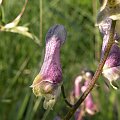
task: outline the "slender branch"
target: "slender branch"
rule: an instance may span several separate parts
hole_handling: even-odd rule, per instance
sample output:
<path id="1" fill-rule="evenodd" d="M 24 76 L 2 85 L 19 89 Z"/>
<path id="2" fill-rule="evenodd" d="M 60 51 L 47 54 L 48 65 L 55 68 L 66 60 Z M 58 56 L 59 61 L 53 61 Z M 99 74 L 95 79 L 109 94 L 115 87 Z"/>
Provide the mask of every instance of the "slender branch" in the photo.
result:
<path id="1" fill-rule="evenodd" d="M 95 60 L 99 61 L 100 57 L 100 48 L 101 46 L 100 45 L 101 41 L 100 40 L 99 31 L 97 27 L 95 25 L 94 27 L 94 38 L 95 36 L 94 45 L 94 52 L 95 50 L 94 54 Z M 93 14 L 93 18 L 95 23 L 96 22 L 97 12 L 98 11 L 97 8 L 97 2 L 99 1 L 95 0 L 92 0 Z"/>
<path id="2" fill-rule="evenodd" d="M 29 0 L 25 0 L 25 3 L 20 14 L 20 18 L 21 18 L 26 8 L 28 1 Z"/>
<path id="3" fill-rule="evenodd" d="M 23 15 L 27 5 L 28 1 L 29 0 L 25 0 L 24 6 L 23 7 L 20 13 L 13 21 L 13 22 L 17 21 L 17 25 L 19 23 L 20 19 Z"/>
<path id="4" fill-rule="evenodd" d="M 80 98 L 75 104 L 72 108 L 73 109 L 70 109 L 66 116 L 65 116 L 63 120 L 69 120 L 77 109 L 87 96 L 93 88 L 98 78 L 102 72 L 102 69 L 104 65 L 109 53 L 112 46 L 114 42 L 114 35 L 115 29 L 116 21 L 112 21 L 111 29 L 110 30 L 110 34 L 107 46 L 106 47 L 103 58 L 102 58 L 96 71 L 95 74 L 89 84 L 87 89 L 86 90 L 81 96 Z"/>
<path id="5" fill-rule="evenodd" d="M 61 91 L 65 102 L 69 107 L 73 107 L 73 105 L 68 102 L 64 91 L 64 86 L 62 84 L 61 89 Z"/>
<path id="6" fill-rule="evenodd" d="M 43 13 L 42 8 L 42 0 L 40 0 L 40 43 L 42 43 L 42 11 Z"/>

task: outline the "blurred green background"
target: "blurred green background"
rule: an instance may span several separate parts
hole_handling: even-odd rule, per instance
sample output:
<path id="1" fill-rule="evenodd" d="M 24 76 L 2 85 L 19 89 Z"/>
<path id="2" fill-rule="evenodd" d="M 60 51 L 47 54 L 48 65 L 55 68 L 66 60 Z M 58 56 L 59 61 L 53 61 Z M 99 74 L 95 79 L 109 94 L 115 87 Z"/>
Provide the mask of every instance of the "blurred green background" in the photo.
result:
<path id="1" fill-rule="evenodd" d="M 0 32 L 0 120 L 43 120 L 45 116 L 47 120 L 53 120 L 56 115 L 59 114 L 63 117 L 67 112 L 69 108 L 66 105 L 61 95 L 59 98 L 52 111 L 49 112 L 43 109 L 42 102 L 43 104 L 43 99 L 37 98 L 34 95 L 31 88 L 29 87 L 32 83 L 35 77 L 38 73 L 42 64 L 44 54 L 45 42 L 45 35 L 48 29 L 53 25 L 58 23 L 64 25 L 68 33 L 66 42 L 61 50 L 61 61 L 63 72 L 63 78 L 66 95 L 69 96 L 70 91 L 72 90 L 75 77 L 80 74 L 80 73 L 83 68 L 87 68 L 95 71 L 99 62 L 100 56 L 100 50 L 102 42 L 98 29 L 95 25 L 96 12 L 97 12 L 99 5 L 98 1 L 94 0 L 75 0 L 42 0 L 42 36 L 41 45 L 36 44 L 35 41 L 22 35 L 8 32 Z M 105 120 L 103 119 L 112 120 L 120 120 L 120 92 L 112 89 L 106 92 L 104 88 L 105 84 L 103 80 L 105 78 L 100 77 L 97 83 L 98 87 L 93 89 L 94 98 L 99 108 L 99 112 L 95 115 L 85 119 L 92 120 Z M 20 22 L 20 25 L 28 24 L 29 26 L 30 32 L 34 34 L 39 38 L 40 34 L 40 1 L 34 0 L 29 0 L 25 11 Z M 4 22 L 7 23 L 11 22 L 20 12 L 24 4 L 24 0 L 16 1 L 18 0 L 3 0 L 4 17 Z M 74 120 L 74 116 L 72 119 Z"/>

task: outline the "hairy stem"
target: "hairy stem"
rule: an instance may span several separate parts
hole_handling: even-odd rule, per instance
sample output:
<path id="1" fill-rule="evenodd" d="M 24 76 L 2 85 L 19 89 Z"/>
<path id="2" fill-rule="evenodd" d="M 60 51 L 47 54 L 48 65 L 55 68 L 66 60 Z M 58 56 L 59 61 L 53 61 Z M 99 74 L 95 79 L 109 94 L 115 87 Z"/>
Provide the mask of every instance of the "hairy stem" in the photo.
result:
<path id="1" fill-rule="evenodd" d="M 106 47 L 103 58 L 102 58 L 96 71 L 95 74 L 89 84 L 87 89 L 86 90 L 81 96 L 79 99 L 72 108 L 73 109 L 70 109 L 66 115 L 63 120 L 68 120 L 72 117 L 74 113 L 77 109 L 87 96 L 93 88 L 97 80 L 102 72 L 102 69 L 104 65 L 109 53 L 112 46 L 114 42 L 114 35 L 115 29 L 116 21 L 112 21 L 111 29 L 110 30 L 110 34 L 107 46 Z"/>

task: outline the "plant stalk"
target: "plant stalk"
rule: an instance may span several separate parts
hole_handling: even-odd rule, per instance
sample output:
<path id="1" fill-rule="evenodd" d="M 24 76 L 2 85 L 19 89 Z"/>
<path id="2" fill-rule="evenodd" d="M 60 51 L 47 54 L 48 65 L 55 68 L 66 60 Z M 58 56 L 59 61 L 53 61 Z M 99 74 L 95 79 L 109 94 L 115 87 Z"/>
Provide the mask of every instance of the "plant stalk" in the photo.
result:
<path id="1" fill-rule="evenodd" d="M 112 46 L 114 42 L 114 37 L 115 29 L 116 21 L 113 21 L 112 19 L 111 29 L 110 30 L 110 34 L 109 38 L 108 43 L 105 50 L 104 55 L 99 64 L 94 76 L 93 77 L 89 84 L 87 89 L 86 90 L 81 96 L 77 102 L 75 104 L 68 112 L 66 115 L 63 120 L 69 120 L 73 115 L 77 109 L 81 104 L 93 88 L 97 80 L 102 72 L 102 69 L 108 56 Z"/>

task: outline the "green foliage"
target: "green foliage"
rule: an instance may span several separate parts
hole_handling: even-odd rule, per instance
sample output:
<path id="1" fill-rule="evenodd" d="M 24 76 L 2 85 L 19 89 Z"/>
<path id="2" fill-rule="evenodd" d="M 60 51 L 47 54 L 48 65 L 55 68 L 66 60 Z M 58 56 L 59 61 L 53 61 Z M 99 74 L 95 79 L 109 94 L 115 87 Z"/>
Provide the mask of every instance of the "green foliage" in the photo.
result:
<path id="1" fill-rule="evenodd" d="M 45 40 L 45 35 L 50 26 L 54 24 L 63 24 L 68 32 L 67 40 L 63 47 L 61 51 L 61 62 L 63 70 L 63 76 L 64 84 L 67 96 L 68 96 L 73 87 L 73 82 L 74 78 L 78 75 L 83 68 L 89 68 L 95 71 L 98 63 L 95 59 L 95 44 L 95 31 L 94 22 L 95 24 L 93 13 L 92 2 L 88 0 L 81 1 L 69 0 L 43 0 L 43 37 L 42 42 L 40 47 L 35 41 L 28 38 L 19 34 L 2 32 L 0 34 L 0 96 L 0 120 L 40 120 L 44 116 L 46 112 L 42 106 L 42 98 L 37 98 L 33 95 L 32 91 L 29 87 L 32 83 L 33 80 L 39 71 L 43 60 Z M 93 90 L 93 93 L 97 94 L 95 98 L 101 111 L 94 116 L 88 119 L 96 120 L 100 120 L 104 119 L 113 120 L 115 116 L 114 111 L 114 104 L 120 105 L 120 102 L 118 98 L 120 98 L 120 93 L 118 92 L 110 91 L 106 94 L 103 88 L 104 83 L 102 77 L 98 83 L 100 88 Z M 25 11 L 20 22 L 22 25 L 26 23 L 29 25 L 30 32 L 34 34 L 39 38 L 40 27 L 39 6 L 39 1 L 35 0 L 29 0 Z M 24 0 L 16 1 L 18 0 L 9 0 L 3 1 L 4 17 L 5 15 L 4 22 L 8 23 L 14 19 L 19 14 L 24 3 Z M 59 113 L 62 117 L 66 114 L 68 109 L 65 104 L 61 95 L 52 112 L 51 110 L 45 120 L 52 120 Z M 120 109 L 119 114 L 117 114 L 118 119 L 120 119 Z M 101 39 L 100 42 L 97 44 L 101 44 Z"/>

